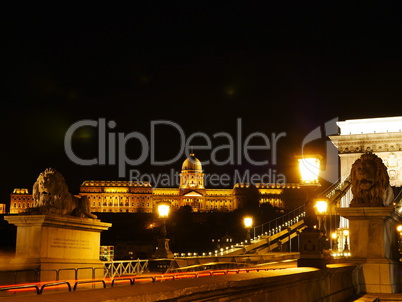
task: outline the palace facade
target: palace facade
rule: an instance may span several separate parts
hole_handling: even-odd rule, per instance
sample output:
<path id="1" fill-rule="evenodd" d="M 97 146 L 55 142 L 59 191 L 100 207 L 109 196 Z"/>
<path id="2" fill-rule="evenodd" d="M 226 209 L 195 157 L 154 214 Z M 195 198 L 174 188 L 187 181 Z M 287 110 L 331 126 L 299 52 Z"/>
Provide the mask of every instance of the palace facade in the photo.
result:
<path id="1" fill-rule="evenodd" d="M 180 183 L 178 188 L 153 188 L 149 182 L 127 181 L 111 181 L 85 180 L 80 187 L 79 196 L 85 196 L 89 199 L 92 212 L 135 213 L 154 213 L 158 202 L 169 202 L 173 210 L 177 210 L 184 206 L 191 206 L 194 212 L 201 212 L 232 211 L 239 208 L 250 207 L 257 207 L 263 204 L 268 203 L 275 207 L 286 209 L 293 209 L 303 204 L 306 196 L 300 189 L 304 186 L 300 184 L 282 184 L 260 183 L 256 184 L 240 183 L 235 184 L 233 188 L 225 189 L 211 188 L 204 188 L 204 175 L 201 163 L 193 153 L 183 162 L 180 177 Z M 11 196 L 10 213 L 20 213 L 33 204 L 32 198 L 27 189 L 15 189 Z"/>
<path id="2" fill-rule="evenodd" d="M 10 214 L 17 214 L 22 212 L 33 205 L 33 201 L 32 194 L 30 194 L 27 188 L 15 188 L 11 194 L 10 195 Z"/>

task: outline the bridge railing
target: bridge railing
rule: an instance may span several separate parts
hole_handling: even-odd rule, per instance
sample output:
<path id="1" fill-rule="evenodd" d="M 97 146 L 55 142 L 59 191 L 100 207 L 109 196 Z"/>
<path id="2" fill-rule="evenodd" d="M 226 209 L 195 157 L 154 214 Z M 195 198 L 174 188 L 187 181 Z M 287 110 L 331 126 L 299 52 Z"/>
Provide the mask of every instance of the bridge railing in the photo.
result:
<path id="1" fill-rule="evenodd" d="M 268 271 L 285 269 L 282 267 L 273 267 L 257 265 L 253 266 L 251 266 L 244 268 L 209 269 L 200 271 L 190 272 L 180 272 L 158 275 L 136 276 L 131 276 L 112 278 L 85 280 L 74 280 L 51 282 L 38 282 L 23 284 L 16 284 L 1 286 L 0 284 L 0 297 L 16 297 L 20 292 L 22 296 L 28 297 L 25 299 L 29 301 L 29 297 L 35 295 L 41 295 L 44 293 L 45 289 L 70 292 L 78 291 L 79 285 L 84 285 L 83 288 L 88 287 L 85 285 L 100 283 L 102 286 L 93 287 L 100 290 L 106 288 L 113 288 L 118 283 L 122 286 L 132 286 L 136 284 L 149 283 L 153 283 L 153 284 L 166 281 L 171 281 L 183 279 L 196 279 L 204 277 L 210 277 L 235 274 L 264 272 Z"/>
<path id="2" fill-rule="evenodd" d="M 326 190 L 320 194 L 320 196 L 324 196 L 328 198 L 331 204 L 335 205 L 350 189 L 351 185 L 350 175 L 348 177 L 344 179 L 341 183 L 340 179 Z"/>
<path id="3" fill-rule="evenodd" d="M 139 260 L 132 260 L 112 261 L 114 260 L 102 262 L 104 263 L 105 275 L 105 277 L 109 277 L 111 278 L 118 277 L 126 275 L 139 275 L 141 274 L 147 269 L 148 265 L 148 260 L 143 260 L 137 259 Z"/>
<path id="4" fill-rule="evenodd" d="M 349 179 L 349 177 L 345 179 L 344 182 L 341 182 L 341 178 L 340 178 L 327 188 L 322 192 L 319 194 L 322 196 L 326 196 L 327 198 L 331 198 L 335 193 L 338 189 L 339 191 L 343 185 L 345 181 Z"/>
<path id="5" fill-rule="evenodd" d="M 295 209 L 288 213 L 277 218 L 257 226 L 253 227 L 253 233 L 254 237 L 263 236 L 271 236 L 282 231 L 282 230 L 286 229 L 299 221 L 304 218 L 305 214 L 305 204 Z"/>

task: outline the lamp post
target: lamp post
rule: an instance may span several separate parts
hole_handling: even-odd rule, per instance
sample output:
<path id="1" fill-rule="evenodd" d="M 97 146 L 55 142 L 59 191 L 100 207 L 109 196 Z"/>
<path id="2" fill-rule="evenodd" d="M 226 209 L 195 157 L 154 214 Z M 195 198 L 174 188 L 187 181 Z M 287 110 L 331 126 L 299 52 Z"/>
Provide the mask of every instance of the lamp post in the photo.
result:
<path id="1" fill-rule="evenodd" d="M 325 268 L 326 266 L 324 258 L 323 249 L 324 245 L 322 240 L 326 237 L 321 236 L 321 232 L 314 227 L 317 225 L 317 214 L 318 210 L 313 201 L 312 194 L 311 193 L 319 186 L 318 177 L 320 169 L 320 160 L 321 156 L 315 155 L 305 155 L 301 156 L 298 156 L 299 168 L 301 179 L 300 183 L 307 191 L 304 222 L 307 227 L 299 234 L 299 245 L 300 257 L 297 263 L 298 267 L 308 267 Z M 320 224 L 324 229 L 324 222 Z"/>
<path id="2" fill-rule="evenodd" d="M 319 229 L 323 234 L 324 237 L 326 237 L 326 232 L 327 234 L 326 227 L 326 214 L 328 205 L 328 201 L 325 199 L 320 198 L 322 199 L 317 199 L 315 203 L 315 207 L 317 212 L 317 216 L 319 217 Z"/>
<path id="3" fill-rule="evenodd" d="M 251 243 L 251 239 L 250 230 L 253 224 L 253 218 L 249 216 L 245 217 L 244 216 L 243 222 L 245 227 L 247 231 L 246 239 L 245 242 L 246 244 L 250 244 Z"/>
<path id="4" fill-rule="evenodd" d="M 400 224 L 398 225 L 397 225 L 396 229 L 399 234 L 398 241 L 398 250 L 401 257 L 402 253 L 402 225 Z M 400 258 L 399 261 L 402 261 L 402 258 Z"/>
<path id="5" fill-rule="evenodd" d="M 326 217 L 328 206 L 328 199 L 324 198 L 321 197 L 321 198 L 315 200 L 315 207 L 317 214 L 319 224 L 318 228 L 321 234 L 321 238 L 320 238 L 324 254 L 325 253 L 329 253 L 330 243 L 327 237 L 326 221 Z"/>
<path id="6" fill-rule="evenodd" d="M 159 217 L 162 221 L 162 225 L 160 231 L 161 238 L 166 238 L 167 233 L 166 226 L 166 221 L 169 215 L 170 209 L 170 205 L 166 204 L 159 204 L 157 208 Z"/>
<path id="7" fill-rule="evenodd" d="M 155 252 L 152 257 L 155 258 L 174 258 L 174 254 L 170 251 L 169 247 L 169 243 L 170 239 L 166 238 L 167 233 L 166 226 L 166 221 L 168 218 L 170 210 L 170 204 L 168 203 L 162 202 L 157 205 L 157 207 L 159 218 L 162 222 L 162 224 L 160 230 L 160 236 L 157 240 L 158 242 L 158 246 Z"/>
<path id="8" fill-rule="evenodd" d="M 348 241 L 349 231 L 348 229 L 344 229 L 343 232 L 344 238 L 345 236 L 344 250 L 344 254 L 347 253 L 349 253 L 349 248 Z"/>
<path id="9" fill-rule="evenodd" d="M 314 206 L 312 202 L 312 192 L 320 185 L 318 179 L 320 168 L 320 161 L 322 157 L 319 155 L 311 155 L 304 154 L 295 157 L 298 159 L 298 165 L 300 176 L 300 183 L 306 191 L 306 199 L 305 210 L 306 214 L 305 219 L 305 223 L 309 229 L 313 229 L 317 222 L 316 214 L 314 210 Z"/>
<path id="10" fill-rule="evenodd" d="M 338 236 L 336 232 L 333 232 L 331 235 L 333 242 L 332 246 L 332 250 L 335 254 L 337 252 L 338 248 Z"/>

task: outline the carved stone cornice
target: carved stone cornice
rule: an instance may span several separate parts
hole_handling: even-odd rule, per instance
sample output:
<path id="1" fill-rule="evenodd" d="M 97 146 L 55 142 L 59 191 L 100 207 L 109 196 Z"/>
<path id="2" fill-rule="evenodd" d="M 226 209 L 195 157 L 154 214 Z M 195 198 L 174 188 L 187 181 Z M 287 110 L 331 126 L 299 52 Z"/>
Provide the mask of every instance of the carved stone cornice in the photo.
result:
<path id="1" fill-rule="evenodd" d="M 390 133 L 381 133 L 359 134 L 342 135 L 332 136 L 329 137 L 334 145 L 338 150 L 340 154 L 349 153 L 363 153 L 368 151 L 377 152 L 393 152 L 402 150 L 402 132 L 394 132 Z"/>

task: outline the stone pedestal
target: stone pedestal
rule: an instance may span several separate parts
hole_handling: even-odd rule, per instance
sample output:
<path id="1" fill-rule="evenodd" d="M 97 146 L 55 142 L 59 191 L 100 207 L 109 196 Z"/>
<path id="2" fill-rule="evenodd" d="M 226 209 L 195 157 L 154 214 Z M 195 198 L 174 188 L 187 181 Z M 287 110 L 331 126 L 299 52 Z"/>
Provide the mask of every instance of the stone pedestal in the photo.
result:
<path id="1" fill-rule="evenodd" d="M 300 257 L 298 260 L 298 267 L 308 267 L 325 268 L 326 266 L 325 261 L 323 257 L 322 247 L 323 247 L 321 232 L 316 229 L 307 228 L 301 232 L 299 236 L 300 243 L 299 245 Z"/>
<path id="2" fill-rule="evenodd" d="M 15 216 L 5 216 L 6 221 L 17 226 L 17 232 L 16 253 L 15 258 L 10 265 L 14 269 L 37 269 L 41 271 L 40 277 L 41 281 L 46 281 L 60 279 L 65 279 L 103 277 L 103 269 L 93 269 L 103 267 L 103 263 L 99 260 L 100 240 L 100 232 L 109 228 L 112 224 L 102 222 L 97 219 L 83 218 L 79 218 L 71 216 L 41 215 L 17 215 Z"/>
<path id="3" fill-rule="evenodd" d="M 351 261 L 359 265 L 359 269 L 356 275 L 356 282 L 359 292 L 376 293 L 394 293 L 399 291 L 399 286 L 400 278 L 398 270 L 400 266 L 398 259 L 396 225 L 396 221 L 393 217 L 394 207 L 351 207 L 349 208 L 338 208 L 337 213 L 345 218 L 349 219 Z"/>
<path id="4" fill-rule="evenodd" d="M 152 256 L 152 258 L 158 259 L 167 258 L 174 258 L 174 256 L 172 252 L 170 251 L 169 244 L 170 239 L 164 238 L 158 238 L 158 246 L 155 252 Z"/>

